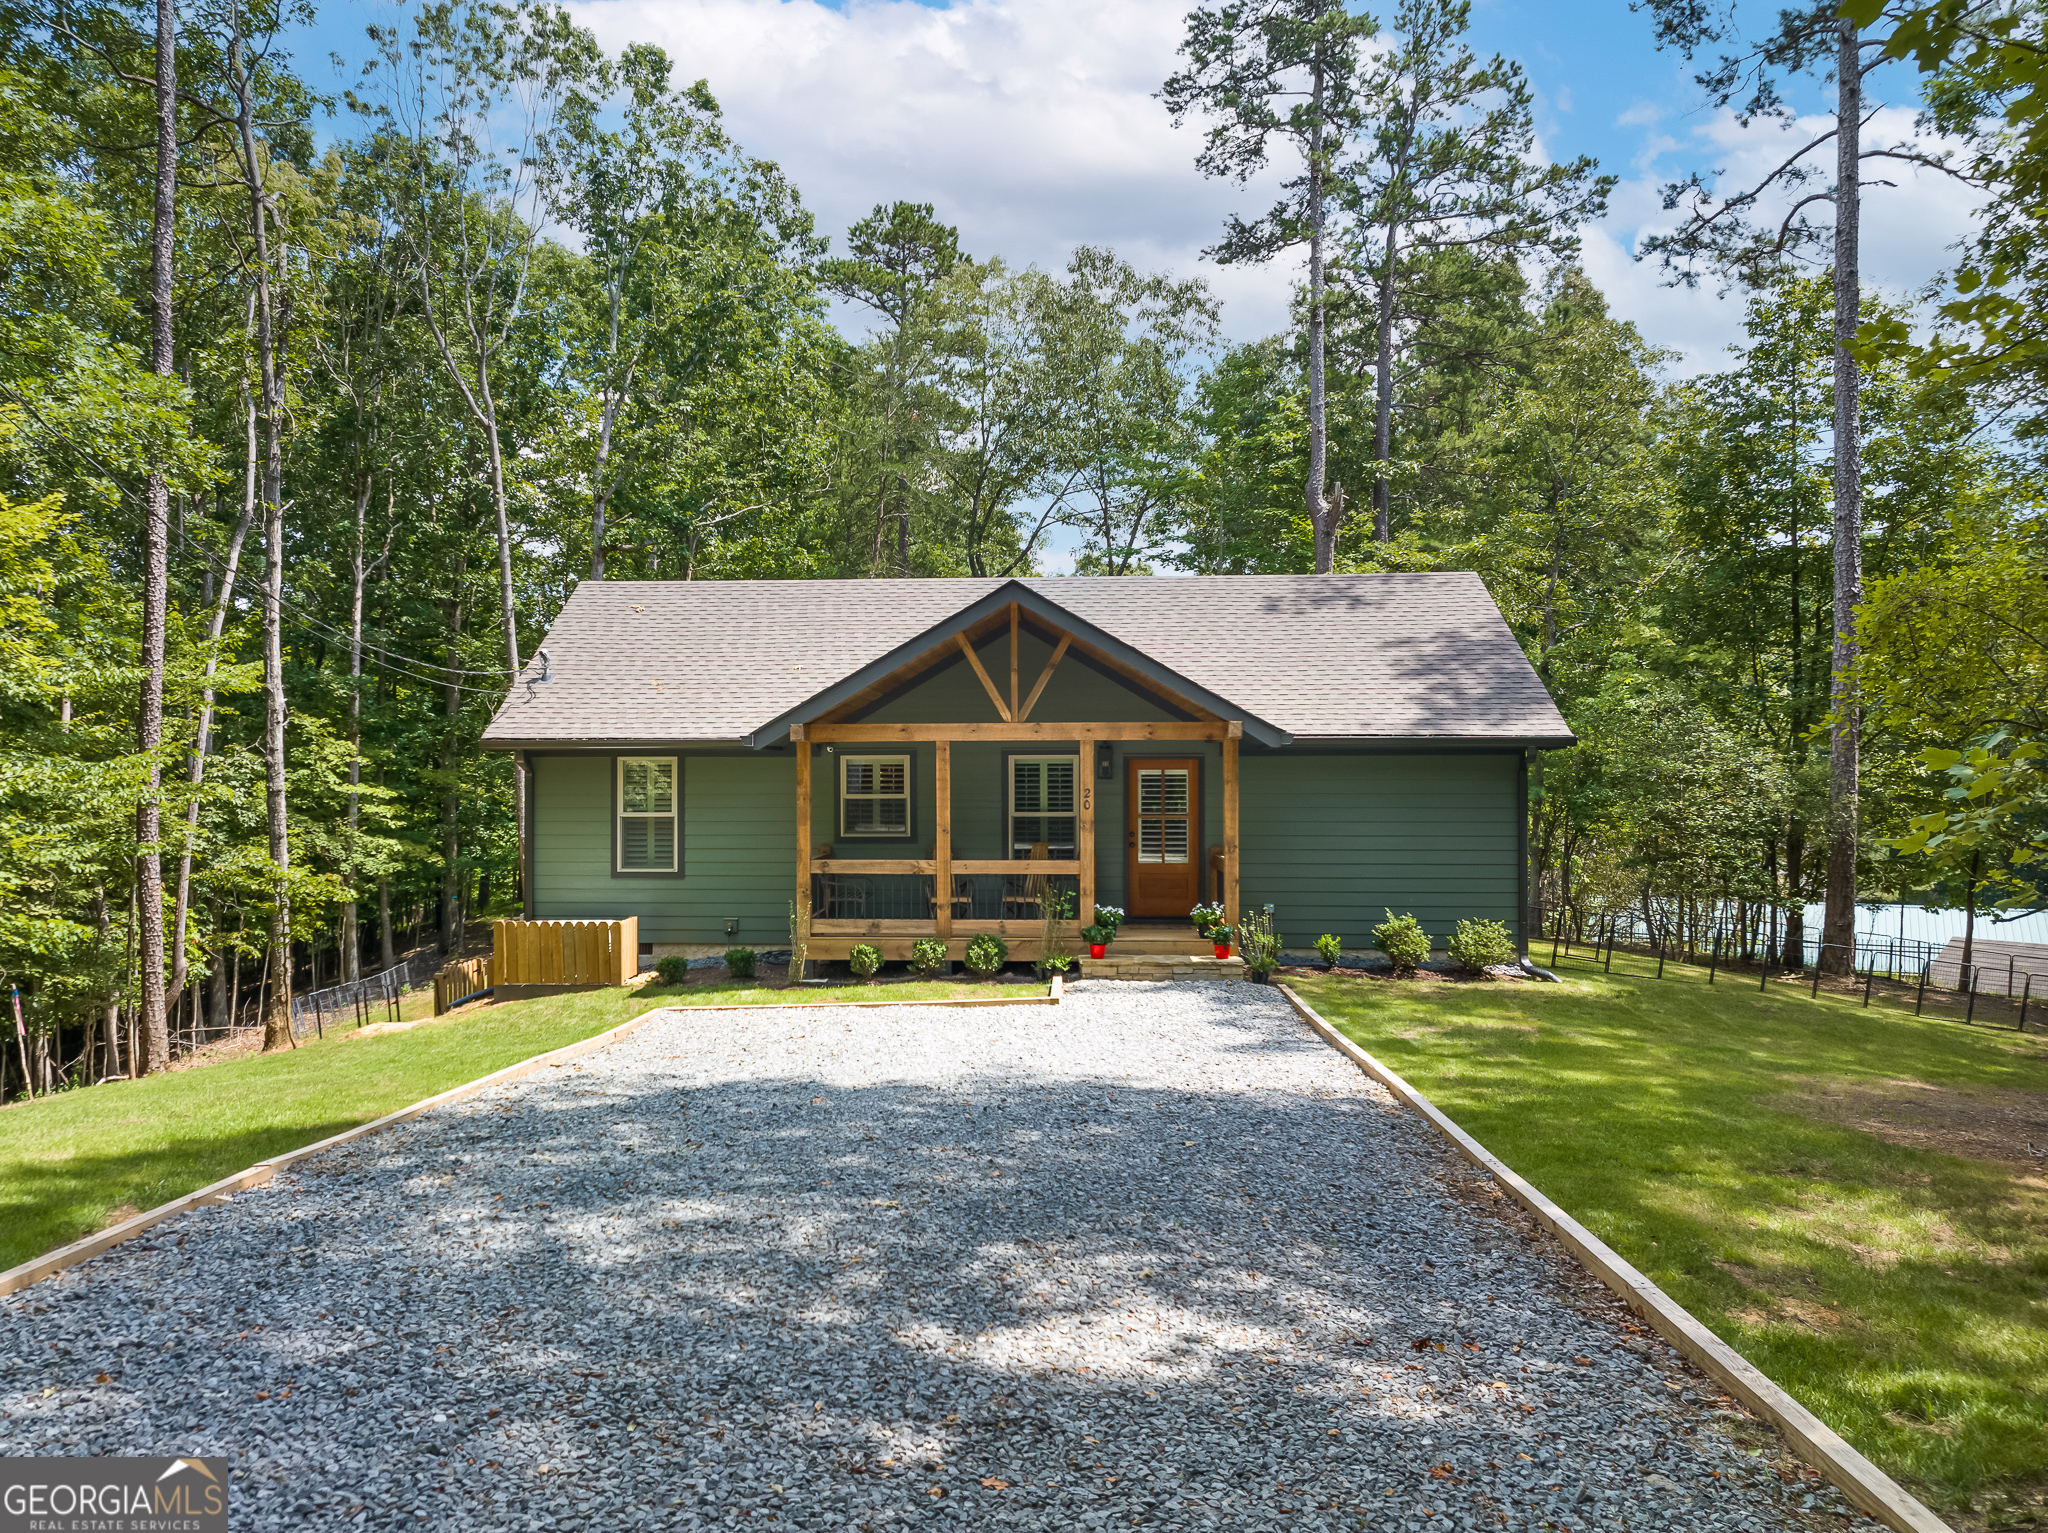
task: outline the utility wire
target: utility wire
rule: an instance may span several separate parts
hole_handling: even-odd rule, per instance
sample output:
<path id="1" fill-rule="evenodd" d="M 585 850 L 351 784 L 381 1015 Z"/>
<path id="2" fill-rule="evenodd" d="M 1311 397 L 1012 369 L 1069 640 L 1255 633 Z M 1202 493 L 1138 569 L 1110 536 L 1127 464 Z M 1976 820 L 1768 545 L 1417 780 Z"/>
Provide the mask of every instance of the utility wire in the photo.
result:
<path id="1" fill-rule="evenodd" d="M 503 667 L 483 668 L 451 667 L 403 654 L 376 644 L 365 637 L 361 641 L 366 653 L 374 655 L 384 664 L 428 685 L 459 684 L 471 676 L 506 682 L 515 674 Z M 300 629 L 345 645 L 355 642 L 354 636 L 305 610 L 290 598 L 280 596 L 280 606 Z M 225 580 L 225 563 L 203 545 L 194 544 L 208 564 Z"/>

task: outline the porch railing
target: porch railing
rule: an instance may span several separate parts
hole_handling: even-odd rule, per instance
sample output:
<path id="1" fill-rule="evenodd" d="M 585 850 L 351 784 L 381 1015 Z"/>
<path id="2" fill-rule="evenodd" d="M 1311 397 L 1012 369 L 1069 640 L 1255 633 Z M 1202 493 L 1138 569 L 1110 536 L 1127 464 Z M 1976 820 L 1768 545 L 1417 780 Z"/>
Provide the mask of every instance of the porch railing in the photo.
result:
<path id="1" fill-rule="evenodd" d="M 814 920 L 855 922 L 872 921 L 936 923 L 939 913 L 936 898 L 937 875 L 933 873 L 852 873 L 836 870 L 812 873 L 811 913 Z M 1056 890 L 1068 895 L 1070 911 L 1078 901 L 1080 879 L 1077 872 L 1036 872 L 1028 873 L 957 873 L 951 876 L 950 916 L 956 922 L 1036 921 L 1043 919 L 1045 893 Z"/>

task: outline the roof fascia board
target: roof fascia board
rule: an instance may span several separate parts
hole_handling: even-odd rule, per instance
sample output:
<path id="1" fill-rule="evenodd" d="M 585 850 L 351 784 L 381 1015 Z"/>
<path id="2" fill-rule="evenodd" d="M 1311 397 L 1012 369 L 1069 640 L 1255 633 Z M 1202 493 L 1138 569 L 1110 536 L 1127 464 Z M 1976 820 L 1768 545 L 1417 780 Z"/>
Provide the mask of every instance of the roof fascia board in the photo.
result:
<path id="1" fill-rule="evenodd" d="M 1533 749 L 1547 750 L 1573 748 L 1580 743 L 1575 735 L 1505 735 L 1501 736 L 1295 736 L 1285 751 L 1289 754 L 1362 754 L 1378 752 L 1397 752 L 1409 754 L 1479 753 L 1513 753 Z"/>
<path id="2" fill-rule="evenodd" d="M 758 728 L 746 740 L 757 749 L 785 740 L 792 725 L 838 705 L 869 685 L 1015 602 L 1021 609 L 1066 632 L 1181 699 L 1214 713 L 1221 719 L 1242 719 L 1245 737 L 1270 747 L 1285 746 L 1293 736 L 1168 669 L 1132 646 L 1109 635 L 1013 578 L 939 623 Z"/>

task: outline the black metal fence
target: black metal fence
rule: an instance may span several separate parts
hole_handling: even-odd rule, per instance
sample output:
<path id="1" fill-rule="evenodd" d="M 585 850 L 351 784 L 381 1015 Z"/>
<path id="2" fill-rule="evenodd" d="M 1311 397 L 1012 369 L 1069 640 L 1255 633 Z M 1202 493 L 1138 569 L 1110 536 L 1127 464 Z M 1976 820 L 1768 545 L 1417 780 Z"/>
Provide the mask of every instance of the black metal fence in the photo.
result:
<path id="1" fill-rule="evenodd" d="M 1759 989 L 1768 989 L 1774 980 L 1805 985 L 1816 999 L 1823 983 L 1823 954 L 1848 947 L 1847 972 L 1837 971 L 1836 985 L 1859 990 L 1862 1006 L 1869 1007 L 1880 994 L 1887 1000 L 1911 1000 L 1916 1015 L 1936 1014 L 1976 1025 L 2010 1025 L 2018 1031 L 2042 1027 L 2041 1008 L 2030 997 L 2034 976 L 2019 969 L 2010 956 L 1995 964 L 1941 962 L 1948 944 L 1859 933 L 1852 944 L 1826 944 L 1819 935 L 1781 934 L 1774 947 L 1755 941 L 1756 927 L 1738 921 L 1679 924 L 1659 918 L 1661 912 L 1634 910 L 1599 912 L 1591 921 L 1555 921 L 1550 934 L 1552 967 L 1577 956 L 1611 971 L 1616 951 L 1656 960 L 1656 977 L 1663 978 L 1667 963 L 1705 968 L 1709 984 L 1754 975 Z"/>
<path id="2" fill-rule="evenodd" d="M 292 997 L 290 1009 L 294 1036 L 323 1035 L 329 1027 L 345 1030 L 381 1020 L 396 1021 L 403 992 L 430 983 L 436 970 L 438 956 L 430 949 L 378 973 L 352 981 Z"/>

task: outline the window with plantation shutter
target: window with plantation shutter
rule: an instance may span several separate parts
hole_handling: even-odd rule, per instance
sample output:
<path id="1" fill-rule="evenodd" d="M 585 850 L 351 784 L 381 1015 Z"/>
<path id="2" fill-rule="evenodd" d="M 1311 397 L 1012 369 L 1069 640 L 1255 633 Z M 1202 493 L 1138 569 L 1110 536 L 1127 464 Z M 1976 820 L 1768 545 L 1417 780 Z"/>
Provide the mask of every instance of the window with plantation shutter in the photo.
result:
<path id="1" fill-rule="evenodd" d="M 848 756 L 840 757 L 841 837 L 904 838 L 910 836 L 910 758 L 906 756 Z"/>
<path id="2" fill-rule="evenodd" d="M 1079 768 L 1077 756 L 1025 757 L 1010 757 L 1010 858 L 1030 858 L 1034 845 L 1045 844 L 1049 858 L 1065 860 L 1076 857 L 1075 793 Z"/>
<path id="3" fill-rule="evenodd" d="M 668 873 L 678 870 L 678 763 L 675 757 L 620 757 L 617 761 L 617 871 L 624 873 Z"/>

